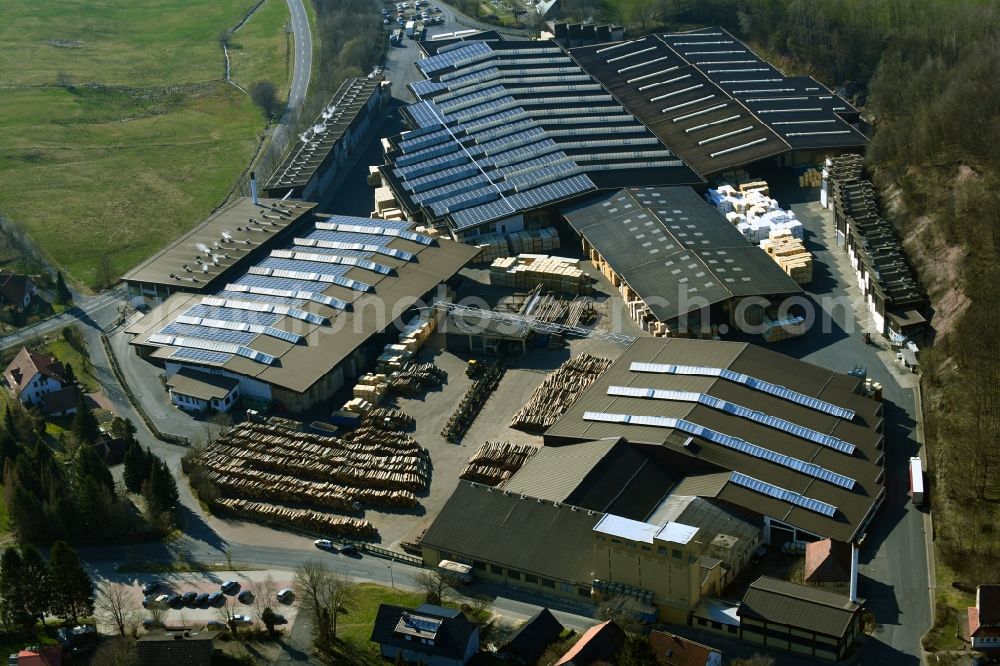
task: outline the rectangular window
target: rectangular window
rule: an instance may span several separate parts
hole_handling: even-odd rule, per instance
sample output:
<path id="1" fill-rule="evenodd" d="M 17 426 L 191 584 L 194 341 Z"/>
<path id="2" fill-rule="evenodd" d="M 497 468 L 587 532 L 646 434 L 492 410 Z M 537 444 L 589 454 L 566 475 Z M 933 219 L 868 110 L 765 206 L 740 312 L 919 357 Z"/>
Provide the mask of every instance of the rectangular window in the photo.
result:
<path id="1" fill-rule="evenodd" d="M 473 563 L 473 568 L 479 570 L 485 570 L 486 566 L 485 562 L 474 560 Z"/>
<path id="2" fill-rule="evenodd" d="M 520 580 L 521 576 L 520 572 L 516 570 L 511 569 L 507 569 L 507 574 L 508 578 L 515 580 Z"/>
<path id="3" fill-rule="evenodd" d="M 589 598 L 591 594 L 590 588 L 580 587 L 576 590 L 579 596 Z"/>
<path id="4" fill-rule="evenodd" d="M 502 575 L 503 573 L 503 568 L 497 565 L 491 563 L 490 567 L 490 571 L 495 574 Z"/>
<path id="5" fill-rule="evenodd" d="M 707 622 L 704 618 L 699 617 L 696 620 L 699 626 L 706 626 Z"/>
<path id="6" fill-rule="evenodd" d="M 722 626 L 720 622 L 712 621 L 711 624 L 712 628 L 717 630 L 721 630 Z"/>
<path id="7" fill-rule="evenodd" d="M 574 586 L 568 583 L 560 582 L 559 586 L 561 591 L 565 593 L 572 593 L 574 590 Z"/>
<path id="8" fill-rule="evenodd" d="M 541 582 L 543 586 L 549 588 L 553 588 L 555 587 L 555 583 L 553 580 L 545 578 L 541 578 Z"/>
<path id="9" fill-rule="evenodd" d="M 727 625 L 727 627 L 728 633 L 733 634 L 737 634 L 738 632 L 738 626 L 736 625 Z"/>
<path id="10" fill-rule="evenodd" d="M 672 549 L 672 557 L 676 559 L 680 559 L 684 556 L 683 555 L 682 551 L 678 549 Z"/>
<path id="11" fill-rule="evenodd" d="M 621 542 L 621 540 L 615 538 L 611 538 L 611 542 L 616 544 L 620 544 Z"/>
<path id="12" fill-rule="evenodd" d="M 644 551 L 651 551 L 651 547 L 646 545 L 642 545 L 641 548 Z"/>
<path id="13" fill-rule="evenodd" d="M 662 556 L 666 556 L 667 554 L 667 548 L 659 545 L 658 550 L 658 555 Z"/>
<path id="14" fill-rule="evenodd" d="M 534 575 L 529 574 L 525 574 L 524 578 L 525 582 L 533 584 L 537 584 L 538 582 L 538 577 Z"/>

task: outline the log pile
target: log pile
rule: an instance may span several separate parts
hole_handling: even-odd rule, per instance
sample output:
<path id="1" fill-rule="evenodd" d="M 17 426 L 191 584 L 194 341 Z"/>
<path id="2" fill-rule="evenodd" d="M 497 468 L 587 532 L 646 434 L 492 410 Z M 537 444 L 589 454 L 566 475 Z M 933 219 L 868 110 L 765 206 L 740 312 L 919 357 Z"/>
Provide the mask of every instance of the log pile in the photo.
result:
<path id="1" fill-rule="evenodd" d="M 484 375 L 472 384 L 458 405 L 455 411 L 449 418 L 441 432 L 442 438 L 451 443 L 459 444 L 490 396 L 497 388 L 506 371 L 505 360 L 501 357 L 488 367 Z"/>
<path id="2" fill-rule="evenodd" d="M 253 519 L 283 523 L 313 532 L 331 536 L 345 536 L 357 538 L 372 538 L 377 535 L 377 530 L 369 521 L 356 518 L 342 517 L 305 509 L 296 509 L 264 503 L 248 501 L 242 499 L 224 498 L 215 501 L 221 506 L 234 513 Z"/>
<path id="3" fill-rule="evenodd" d="M 419 364 L 411 363 L 391 374 L 388 380 L 388 389 L 390 393 L 405 396 L 414 396 L 432 387 L 440 386 L 447 378 L 447 372 L 431 363 L 425 363 Z"/>
<path id="4" fill-rule="evenodd" d="M 430 481 L 431 468 L 429 453 L 405 433 L 384 430 L 384 419 L 366 423 L 343 438 L 328 437 L 250 421 L 240 424 L 211 444 L 202 455 L 201 462 L 225 496 L 232 499 L 273 500 L 313 505 L 337 511 L 350 512 L 359 510 L 362 505 L 374 506 L 411 507 L 417 504 L 416 492 L 426 490 Z M 384 418 L 399 420 L 409 418 L 397 410 L 382 410 Z"/>
<path id="5" fill-rule="evenodd" d="M 534 446 L 495 441 L 488 442 L 479 448 L 475 454 L 470 458 L 465 469 L 460 475 L 462 479 L 494 486 L 507 481 L 515 473 L 539 450 Z"/>
<path id="6" fill-rule="evenodd" d="M 613 364 L 611 360 L 583 354 L 569 360 L 548 376 L 534 392 L 527 402 L 512 418 L 510 426 L 528 432 L 536 432 L 546 429 L 555 423 L 587 388 Z"/>
<path id="7" fill-rule="evenodd" d="M 393 431 L 401 431 L 409 429 L 415 426 L 415 419 L 398 409 L 383 407 L 373 409 L 368 413 L 362 422 L 364 426 L 369 426 L 380 430 Z"/>

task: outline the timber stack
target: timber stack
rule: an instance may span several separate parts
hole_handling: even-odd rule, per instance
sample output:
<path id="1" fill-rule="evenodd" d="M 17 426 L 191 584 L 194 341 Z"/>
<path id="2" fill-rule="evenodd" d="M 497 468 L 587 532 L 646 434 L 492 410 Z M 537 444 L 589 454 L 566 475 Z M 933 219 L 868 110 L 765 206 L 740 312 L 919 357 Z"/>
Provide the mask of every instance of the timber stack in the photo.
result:
<path id="1" fill-rule="evenodd" d="M 546 429 L 556 422 L 586 389 L 590 387 L 597 378 L 610 367 L 612 360 L 583 354 L 567 361 L 545 379 L 541 385 L 535 390 L 527 402 L 513 417 L 510 424 L 511 427 L 529 432 L 536 432 Z"/>

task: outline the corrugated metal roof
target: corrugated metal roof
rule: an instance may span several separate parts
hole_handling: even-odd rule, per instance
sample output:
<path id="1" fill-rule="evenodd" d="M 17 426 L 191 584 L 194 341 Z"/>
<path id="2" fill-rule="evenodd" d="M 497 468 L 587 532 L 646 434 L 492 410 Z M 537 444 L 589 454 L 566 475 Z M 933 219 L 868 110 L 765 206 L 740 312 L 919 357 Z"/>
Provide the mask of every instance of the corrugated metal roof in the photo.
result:
<path id="1" fill-rule="evenodd" d="M 577 488 L 598 463 L 606 456 L 617 443 L 617 439 L 581 442 L 571 447 L 543 447 L 516 473 L 508 480 L 503 489 L 515 494 L 523 494 L 551 501 L 564 502 Z"/>
<path id="2" fill-rule="evenodd" d="M 861 612 L 865 600 L 851 602 L 849 597 L 820 588 L 798 584 L 766 576 L 762 576 L 751 584 L 737 611 L 741 618 L 747 617 L 839 638 L 845 635 L 855 615 Z"/>
<path id="3" fill-rule="evenodd" d="M 180 394 L 204 400 L 220 399 L 224 398 L 238 386 L 238 381 L 232 378 L 200 371 L 189 368 L 182 368 L 166 380 L 167 387 Z"/>
<path id="4" fill-rule="evenodd" d="M 478 484 L 461 481 L 422 539 L 422 545 L 469 558 L 498 563 L 521 571 L 559 580 L 569 581 L 589 586 L 591 582 L 592 530 L 602 514 L 570 506 L 518 495 Z"/>

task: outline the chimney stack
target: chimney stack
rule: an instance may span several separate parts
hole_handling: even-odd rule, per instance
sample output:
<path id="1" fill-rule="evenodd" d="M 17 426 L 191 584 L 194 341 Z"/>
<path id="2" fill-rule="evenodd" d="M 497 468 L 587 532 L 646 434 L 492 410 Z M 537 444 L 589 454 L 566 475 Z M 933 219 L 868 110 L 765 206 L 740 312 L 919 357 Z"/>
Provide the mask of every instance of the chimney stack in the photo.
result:
<path id="1" fill-rule="evenodd" d="M 251 195 L 254 206 L 258 204 L 258 198 L 257 185 L 255 176 L 255 172 L 250 172 L 250 183 Z"/>

